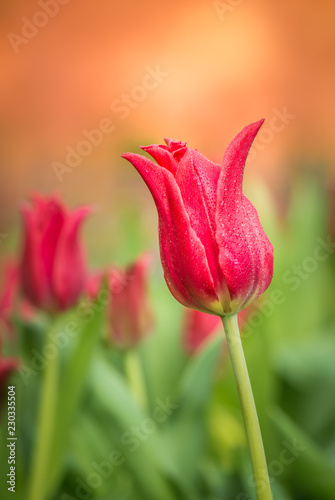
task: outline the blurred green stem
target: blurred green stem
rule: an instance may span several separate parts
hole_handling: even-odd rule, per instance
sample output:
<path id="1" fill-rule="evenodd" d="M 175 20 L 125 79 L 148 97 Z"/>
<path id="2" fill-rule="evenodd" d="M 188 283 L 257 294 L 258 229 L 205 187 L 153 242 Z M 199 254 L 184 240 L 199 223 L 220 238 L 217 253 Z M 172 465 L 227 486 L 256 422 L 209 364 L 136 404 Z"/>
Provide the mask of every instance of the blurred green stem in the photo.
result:
<path id="1" fill-rule="evenodd" d="M 52 356 L 47 359 L 45 368 L 42 374 L 41 387 L 39 406 L 35 436 L 36 436 L 33 453 L 32 466 L 28 488 L 27 500 L 45 500 L 47 493 L 46 489 L 49 472 L 49 465 L 51 450 L 53 440 L 54 424 L 57 408 L 58 364 L 58 350 L 51 338 L 51 329 L 50 327 L 45 339 L 45 346 L 52 345 L 56 349 Z"/>
<path id="2" fill-rule="evenodd" d="M 239 331 L 237 319 L 237 315 L 223 316 L 222 320 L 225 331 L 239 396 L 246 432 L 251 459 L 255 487 L 258 500 L 272 500 L 272 495 L 265 455 L 259 423 L 251 386 Z"/>
<path id="3" fill-rule="evenodd" d="M 126 373 L 133 396 L 143 409 L 146 409 L 148 405 L 146 389 L 146 386 L 143 375 L 143 368 L 138 353 L 135 349 L 129 348 L 125 355 L 125 369 Z"/>

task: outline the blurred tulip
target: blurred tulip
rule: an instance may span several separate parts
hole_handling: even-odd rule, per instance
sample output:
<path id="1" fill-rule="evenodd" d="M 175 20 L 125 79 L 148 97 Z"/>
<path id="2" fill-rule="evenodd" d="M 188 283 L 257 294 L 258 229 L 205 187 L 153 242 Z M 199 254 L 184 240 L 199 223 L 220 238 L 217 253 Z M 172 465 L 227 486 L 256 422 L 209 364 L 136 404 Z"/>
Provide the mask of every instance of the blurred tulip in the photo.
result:
<path id="1" fill-rule="evenodd" d="M 35 316 L 36 311 L 26 299 L 22 298 L 16 297 L 19 287 L 19 271 L 17 263 L 12 259 L 8 259 L 3 266 L 3 278 L 0 293 L 0 327 L 4 326 L 4 331 L 7 336 L 14 337 L 14 327 L 13 316 L 15 312 L 19 317 L 25 321 L 31 321 Z"/>
<path id="2" fill-rule="evenodd" d="M 5 325 L 7 332 L 12 333 L 12 327 L 10 317 L 13 311 L 15 294 L 16 294 L 18 286 L 18 271 L 17 266 L 12 260 L 8 260 L 3 267 L 3 275 L 2 284 L 0 292 L 0 319 L 1 323 Z"/>
<path id="3" fill-rule="evenodd" d="M 136 346 L 144 337 L 148 335 L 153 325 L 153 314 L 148 299 L 148 267 L 151 260 L 149 254 L 145 254 L 140 257 L 132 264 L 124 270 L 115 268 L 108 272 L 108 283 L 111 294 L 111 299 L 108 312 L 111 331 L 111 336 L 114 344 L 124 348 Z"/>
<path id="4" fill-rule="evenodd" d="M 89 274 L 86 281 L 85 290 L 89 298 L 94 300 L 97 299 L 99 291 L 100 291 L 102 285 L 102 281 L 105 275 L 104 271 L 100 270 L 96 271 Z"/>
<path id="5" fill-rule="evenodd" d="M 251 313 L 254 309 L 254 303 L 252 304 L 238 313 L 238 323 L 241 334 L 242 337 L 243 335 L 243 331 L 247 324 L 248 319 Z"/>
<path id="6" fill-rule="evenodd" d="M 184 323 L 182 333 L 183 343 L 186 351 L 192 354 L 197 352 L 205 345 L 206 341 L 216 334 L 223 330 L 221 318 L 219 316 L 205 313 L 193 309 L 185 308 Z M 247 308 L 238 313 L 238 321 L 241 333 L 243 336 L 243 329 L 249 315 L 253 308 L 253 304 Z"/>
<path id="7" fill-rule="evenodd" d="M 223 334 L 223 330 L 221 318 L 218 316 L 205 313 L 195 310 L 186 308 L 185 311 L 184 322 L 182 334 L 183 342 L 186 351 L 192 354 L 197 352 L 205 345 L 206 341 L 221 329 Z"/>
<path id="8" fill-rule="evenodd" d="M 91 208 L 86 206 L 77 209 L 71 213 L 67 211 L 60 201 L 56 197 L 45 198 L 39 195 L 34 197 L 32 206 L 25 205 L 22 209 L 24 228 L 22 259 L 20 265 L 20 272 L 23 291 L 27 299 L 35 306 L 50 313 L 67 309 L 74 305 L 85 286 L 86 278 L 86 268 L 83 248 L 79 240 L 79 231 L 82 223 L 87 216 L 91 212 Z"/>
<path id="9" fill-rule="evenodd" d="M 260 223 L 256 210 L 242 192 L 242 187 L 244 168 L 249 150 L 257 133 L 263 122 L 262 120 L 245 127 L 229 145 L 224 156 L 222 166 L 212 163 L 197 151 L 187 147 L 185 143 L 167 139 L 166 145 L 153 145 L 141 148 L 156 160 L 157 164 L 145 157 L 135 154 L 128 153 L 122 156 L 132 163 L 145 181 L 155 201 L 159 217 L 160 252 L 165 278 L 170 291 L 179 302 L 188 307 L 222 316 L 239 312 L 265 291 L 271 282 L 273 270 L 273 249 Z"/>

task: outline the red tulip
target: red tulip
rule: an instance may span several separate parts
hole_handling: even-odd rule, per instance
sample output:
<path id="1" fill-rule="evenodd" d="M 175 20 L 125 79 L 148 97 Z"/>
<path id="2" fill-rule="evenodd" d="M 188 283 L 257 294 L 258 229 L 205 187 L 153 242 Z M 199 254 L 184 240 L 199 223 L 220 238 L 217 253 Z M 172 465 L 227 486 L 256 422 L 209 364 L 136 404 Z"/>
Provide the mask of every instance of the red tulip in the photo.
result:
<path id="1" fill-rule="evenodd" d="M 238 315 L 238 325 L 242 336 L 243 336 L 246 325 L 247 325 L 248 319 L 250 315 L 254 310 L 255 306 L 253 303 L 246 308 L 241 311 Z"/>
<path id="2" fill-rule="evenodd" d="M 191 354 L 198 352 L 213 335 L 221 330 L 223 333 L 221 318 L 218 316 L 201 312 L 197 310 L 190 309 L 186 309 L 185 312 L 182 337 L 184 346 L 187 352 Z"/>
<path id="3" fill-rule="evenodd" d="M 86 282 L 85 290 L 88 297 L 93 300 L 96 300 L 100 291 L 102 286 L 102 282 L 105 276 L 105 272 L 103 270 L 100 270 L 93 272 L 88 275 Z"/>
<path id="4" fill-rule="evenodd" d="M 17 263 L 12 259 L 8 259 L 2 267 L 3 278 L 0 293 L 0 327 L 4 326 L 4 331 L 6 336 L 14 337 L 15 329 L 15 325 L 13 321 L 14 311 L 23 319 L 26 321 L 31 321 L 34 317 L 35 310 L 27 300 L 16 300 L 16 296 L 19 288 L 19 272 Z"/>
<path id="5" fill-rule="evenodd" d="M 185 309 L 183 332 L 183 341 L 186 351 L 192 354 L 198 352 L 213 335 L 219 333 L 221 329 L 223 335 L 222 322 L 219 316 L 206 313 L 192 309 Z M 238 321 L 241 334 L 243 336 L 243 331 L 247 318 L 250 313 L 250 309 L 254 306 L 250 306 L 242 311 L 238 314 Z"/>
<path id="6" fill-rule="evenodd" d="M 120 347 L 132 347 L 138 344 L 150 331 L 153 325 L 153 318 L 148 299 L 148 285 L 147 280 L 148 266 L 151 259 L 146 253 L 124 270 L 115 268 L 109 272 L 108 278 L 109 288 L 111 292 L 111 299 L 109 309 L 109 321 L 111 329 L 111 335 L 114 344 Z"/>
<path id="7" fill-rule="evenodd" d="M 69 213 L 56 197 L 46 198 L 35 196 L 33 207 L 24 206 L 22 210 L 24 223 L 23 251 L 20 268 L 22 287 L 26 298 L 37 307 L 49 312 L 64 310 L 74 305 L 84 288 L 86 279 L 86 269 L 83 248 L 79 240 L 79 230 L 83 221 L 91 211 L 90 207 L 85 206 Z"/>
<path id="8" fill-rule="evenodd" d="M 10 319 L 13 310 L 14 304 L 14 298 L 17 290 L 18 284 L 18 274 L 17 265 L 12 261 L 7 261 L 3 267 L 3 277 L 1 289 L 0 294 L 0 320 L 5 326 L 7 332 L 12 333 L 12 325 Z"/>
<path id="9" fill-rule="evenodd" d="M 222 165 L 214 164 L 197 151 L 187 147 L 185 143 L 167 139 L 166 145 L 153 145 L 142 148 L 156 160 L 157 164 L 143 156 L 129 153 L 122 156 L 133 164 L 146 183 L 155 201 L 159 217 L 159 230 L 161 259 L 167 284 L 174 297 L 185 306 L 219 315 L 234 314 L 246 307 L 268 287 L 271 281 L 273 272 L 273 248 L 262 228 L 256 210 L 242 192 L 243 173 L 246 159 L 252 143 L 264 120 L 248 126 L 239 133 L 227 148 Z"/>

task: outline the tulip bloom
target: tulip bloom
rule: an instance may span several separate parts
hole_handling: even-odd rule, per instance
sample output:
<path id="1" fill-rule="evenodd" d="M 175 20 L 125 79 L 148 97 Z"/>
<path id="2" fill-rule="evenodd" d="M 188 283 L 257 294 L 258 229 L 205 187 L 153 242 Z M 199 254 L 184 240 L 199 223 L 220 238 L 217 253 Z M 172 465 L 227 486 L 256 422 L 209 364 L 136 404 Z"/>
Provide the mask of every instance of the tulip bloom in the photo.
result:
<path id="1" fill-rule="evenodd" d="M 27 300 L 16 301 L 16 297 L 19 290 L 19 271 L 17 263 L 12 259 L 8 259 L 2 267 L 3 280 L 1 285 L 0 294 L 0 327 L 4 326 L 4 330 L 6 335 L 13 337 L 15 332 L 14 323 L 12 319 L 15 310 L 23 320 L 28 321 L 33 320 L 35 310 Z"/>
<path id="2" fill-rule="evenodd" d="M 48 312 L 54 312 L 68 309 L 75 304 L 85 285 L 86 279 L 86 268 L 83 248 L 79 240 L 79 232 L 82 222 L 91 211 L 90 207 L 81 207 L 71 213 L 66 210 L 58 199 L 35 196 L 33 206 L 25 205 L 22 210 L 24 225 L 23 248 L 22 257 L 20 265 L 21 283 L 26 298 L 35 306 Z"/>
<path id="3" fill-rule="evenodd" d="M 10 318 L 14 307 L 14 303 L 15 295 L 17 291 L 18 283 L 18 274 L 17 265 L 12 261 L 7 261 L 4 265 L 2 270 L 3 278 L 2 284 L 0 292 L 0 323 L 3 323 L 7 332 L 11 334 L 13 329 Z"/>
<path id="4" fill-rule="evenodd" d="M 88 297 L 93 300 L 97 300 L 100 291 L 102 286 L 102 283 L 106 273 L 102 270 L 98 270 L 93 272 L 89 274 L 87 278 L 85 287 L 85 291 Z"/>
<path id="5" fill-rule="evenodd" d="M 111 294 L 111 299 L 108 314 L 112 340 L 116 346 L 126 348 L 136 346 L 151 331 L 153 324 L 153 317 L 151 308 L 148 299 L 148 267 L 151 260 L 149 254 L 144 254 L 124 270 L 115 268 L 110 271 L 108 277 L 108 283 Z"/>
<path id="6" fill-rule="evenodd" d="M 185 309 L 184 323 L 182 335 L 184 347 L 189 354 L 194 354 L 201 350 L 207 340 L 211 338 L 215 333 L 220 331 L 222 327 L 222 322 L 220 317 L 215 315 L 204 313 L 197 310 L 189 309 Z"/>
<path id="7" fill-rule="evenodd" d="M 188 353 L 192 354 L 197 353 L 204 346 L 206 341 L 219 331 L 222 326 L 222 322 L 219 316 L 201 312 L 197 310 L 186 308 L 185 312 L 183 330 L 182 334 L 184 347 Z M 243 329 L 250 313 L 250 309 L 254 306 L 250 306 L 250 307 L 241 311 L 238 315 L 238 322 L 241 333 L 243 336 Z"/>
<path id="8" fill-rule="evenodd" d="M 13 261 L 8 261 L 4 265 L 2 270 L 3 272 L 3 280 L 1 289 L 0 294 L 0 316 L 6 316 L 12 312 L 15 294 L 17 290 L 18 277 L 18 273 L 17 266 Z"/>
<path id="9" fill-rule="evenodd" d="M 273 248 L 262 228 L 256 210 L 242 192 L 243 172 L 248 153 L 254 139 L 264 120 L 244 128 L 228 146 L 221 166 L 208 160 L 197 151 L 187 147 L 185 143 L 168 139 L 165 145 L 153 145 L 141 148 L 154 158 L 157 163 L 137 154 L 128 153 L 122 156 L 130 161 L 138 171 L 146 183 L 155 201 L 159 218 L 159 232 L 161 257 L 165 278 L 170 291 L 179 302 L 188 307 L 218 315 L 234 314 L 246 307 L 268 287 L 271 281 L 273 272 Z"/>
<path id="10" fill-rule="evenodd" d="M 136 346 L 150 331 L 153 325 L 153 316 L 148 297 L 148 269 L 151 259 L 150 254 L 144 254 L 125 269 L 114 267 L 105 272 L 101 271 L 97 271 L 88 278 L 86 286 L 86 292 L 90 299 L 97 299 L 102 285 L 102 281 L 106 278 L 110 296 L 110 300 L 108 306 L 108 320 L 111 340 L 116 346 L 128 348 Z"/>

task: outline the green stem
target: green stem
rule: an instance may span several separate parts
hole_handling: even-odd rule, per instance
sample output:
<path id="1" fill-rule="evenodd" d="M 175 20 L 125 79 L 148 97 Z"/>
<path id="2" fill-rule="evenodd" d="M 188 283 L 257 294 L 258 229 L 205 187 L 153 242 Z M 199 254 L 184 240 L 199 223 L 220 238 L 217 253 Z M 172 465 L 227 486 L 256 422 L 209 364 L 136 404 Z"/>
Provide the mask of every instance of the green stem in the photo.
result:
<path id="1" fill-rule="evenodd" d="M 53 438 L 54 424 L 57 408 L 57 401 L 56 397 L 58 382 L 58 356 L 57 347 L 55 346 L 56 351 L 52 357 L 48 359 L 42 375 L 40 399 L 36 431 L 36 438 L 33 455 L 32 466 L 28 491 L 28 500 L 45 500 L 47 493 L 46 488 L 48 475 L 50 471 L 48 469 Z M 54 345 L 51 339 L 50 330 L 46 336 L 45 345 Z"/>
<path id="2" fill-rule="evenodd" d="M 251 459 L 255 487 L 258 500 L 272 500 L 272 495 L 264 450 L 259 423 L 251 386 L 239 331 L 237 319 L 237 315 L 223 316 L 222 320 L 225 331 L 239 396 L 246 432 Z"/>
<path id="3" fill-rule="evenodd" d="M 146 389 L 146 386 L 143 375 L 143 369 L 138 354 L 135 349 L 129 349 L 125 354 L 125 367 L 126 373 L 132 393 L 134 397 L 143 409 L 146 409 L 148 405 Z"/>

